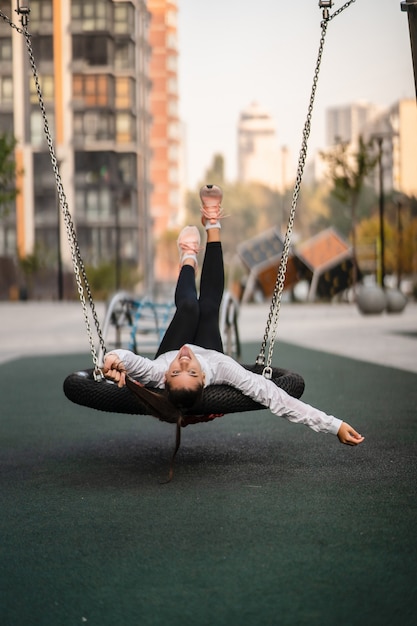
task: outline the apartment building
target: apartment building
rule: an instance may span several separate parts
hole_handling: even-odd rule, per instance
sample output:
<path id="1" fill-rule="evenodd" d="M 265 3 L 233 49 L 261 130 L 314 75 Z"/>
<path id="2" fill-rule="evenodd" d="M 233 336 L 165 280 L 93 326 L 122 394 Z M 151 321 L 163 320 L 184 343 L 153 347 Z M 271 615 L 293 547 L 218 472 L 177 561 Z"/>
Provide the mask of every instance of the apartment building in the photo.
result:
<path id="1" fill-rule="evenodd" d="M 360 134 L 365 141 L 373 140 L 375 144 L 375 151 L 381 149 L 383 179 L 384 189 L 388 192 L 392 190 L 411 196 L 417 196 L 417 108 L 415 99 L 402 99 L 386 108 L 378 107 L 373 104 L 360 102 L 328 109 L 326 113 L 326 124 L 327 146 L 330 147 L 339 141 L 350 143 L 353 151 L 357 149 L 358 141 Z M 325 176 L 326 168 L 322 162 L 316 170 L 317 179 Z M 376 174 L 374 184 L 377 192 L 379 183 Z"/>
<path id="2" fill-rule="evenodd" d="M 148 0 L 147 6 L 151 15 L 149 38 L 151 48 L 150 73 L 152 80 L 151 100 L 152 124 L 150 135 L 151 156 L 150 167 L 150 176 L 152 183 L 150 206 L 155 255 L 154 262 L 155 280 L 159 283 L 175 280 L 177 274 L 175 235 L 182 223 L 181 204 L 181 177 L 180 172 L 181 150 L 181 131 L 178 107 L 179 100 L 178 89 L 178 77 L 177 2 L 173 0 Z"/>
<path id="3" fill-rule="evenodd" d="M 114 260 L 136 266 L 148 288 L 153 283 L 149 206 L 151 187 L 149 168 L 150 157 L 149 132 L 151 123 L 149 62 L 150 58 L 149 34 L 150 14 L 144 0 L 31 0 L 28 29 L 45 107 L 46 119 L 52 135 L 60 174 L 69 209 L 76 228 L 79 245 L 84 261 L 98 264 Z M 0 222 L 0 254 L 26 256 L 38 249 L 57 251 L 57 238 L 60 231 L 63 263 L 70 266 L 70 251 L 66 243 L 49 149 L 44 134 L 45 119 L 41 110 L 24 37 L 0 18 L 0 132 L 11 131 L 18 141 L 16 154 L 19 194 L 16 201 L 16 211 Z M 20 27 L 13 2 L 7 1 L 1 4 L 2 10 Z"/>
<path id="4" fill-rule="evenodd" d="M 280 149 L 278 145 L 276 127 L 271 115 L 257 102 L 253 102 L 241 112 L 237 130 L 238 140 L 238 180 L 247 183 L 253 182 L 260 183 L 275 190 L 284 190 L 287 183 L 286 177 L 288 154 L 285 147 Z"/>

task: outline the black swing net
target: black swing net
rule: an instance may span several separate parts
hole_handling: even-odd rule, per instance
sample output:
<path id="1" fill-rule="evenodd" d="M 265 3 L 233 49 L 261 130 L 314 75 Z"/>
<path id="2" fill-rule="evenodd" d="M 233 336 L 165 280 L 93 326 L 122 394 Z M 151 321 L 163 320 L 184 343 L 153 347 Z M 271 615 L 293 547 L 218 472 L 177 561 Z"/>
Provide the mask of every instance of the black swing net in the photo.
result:
<path id="1" fill-rule="evenodd" d="M 31 36 L 27 29 L 30 9 L 17 8 L 21 18 L 22 28 L 18 27 L 0 11 L 0 17 L 6 21 L 18 32 L 24 36 L 42 115 L 44 129 L 55 179 L 59 203 L 66 229 L 77 287 L 83 312 L 94 367 L 69 374 L 63 384 L 64 393 L 69 400 L 77 404 L 102 411 L 128 414 L 155 415 L 151 405 L 137 397 L 135 390 L 140 383 L 127 376 L 125 387 L 119 388 L 116 383 L 105 378 L 100 368 L 100 363 L 93 336 L 90 318 L 94 324 L 100 346 L 100 352 L 102 359 L 107 352 L 78 243 L 74 224 L 68 207 L 47 117 L 31 43 Z M 306 121 L 303 130 L 302 141 L 286 234 L 275 286 L 264 336 L 255 364 L 242 366 L 247 369 L 265 376 L 293 397 L 300 398 L 304 390 L 304 380 L 299 374 L 271 365 L 279 315 L 297 203 L 307 154 L 307 146 L 310 133 L 312 113 L 327 28 L 329 22 L 356 0 L 349 0 L 331 15 L 332 0 L 319 0 L 319 6 L 322 10 L 321 32 L 320 41 Z M 205 388 L 200 402 L 191 409 L 181 410 L 181 426 L 206 421 L 231 413 L 252 411 L 265 408 L 246 396 L 237 389 L 227 385 L 212 385 Z M 157 416 L 164 421 L 179 424 L 178 414 Z M 164 394 L 163 390 L 152 389 L 155 393 Z"/>

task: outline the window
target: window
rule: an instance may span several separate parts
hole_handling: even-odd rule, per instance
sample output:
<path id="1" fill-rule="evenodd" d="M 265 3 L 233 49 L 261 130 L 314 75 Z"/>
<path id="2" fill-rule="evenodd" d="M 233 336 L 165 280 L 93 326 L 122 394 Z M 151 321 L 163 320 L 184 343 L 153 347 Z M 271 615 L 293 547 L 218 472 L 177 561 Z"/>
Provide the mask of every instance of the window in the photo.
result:
<path id="1" fill-rule="evenodd" d="M 115 46 L 115 52 L 114 63 L 116 69 L 135 69 L 134 45 L 132 41 L 128 40 L 117 40 Z"/>
<path id="2" fill-rule="evenodd" d="M 127 184 L 133 184 L 136 180 L 136 159 L 134 154 L 126 154 L 122 155 L 118 155 L 117 162 L 118 176 L 121 182 Z"/>
<path id="3" fill-rule="evenodd" d="M 40 146 L 45 141 L 44 132 L 44 124 L 41 112 L 40 110 L 33 110 L 30 115 L 30 131 L 31 143 L 36 146 Z M 55 119 L 53 111 L 48 111 L 48 121 L 50 130 L 52 135 L 54 135 Z"/>
<path id="4" fill-rule="evenodd" d="M 178 173 L 178 168 L 174 166 L 170 166 L 168 172 L 168 178 L 170 183 L 178 183 L 179 178 Z"/>
<path id="5" fill-rule="evenodd" d="M 107 152 L 93 152 L 84 151 L 75 153 L 75 170 L 76 184 L 81 185 L 100 184 L 104 181 L 108 181 L 111 175 L 112 165 L 111 154 Z"/>
<path id="6" fill-rule="evenodd" d="M 179 137 L 179 127 L 178 123 L 176 123 L 172 122 L 168 124 L 168 138 L 171 139 L 178 139 Z"/>
<path id="7" fill-rule="evenodd" d="M 135 122 L 134 118 L 131 114 L 127 113 L 116 113 L 116 141 L 122 143 L 130 142 L 135 140 L 136 136 L 135 129 Z"/>
<path id="8" fill-rule="evenodd" d="M 53 62 L 53 40 L 52 35 L 40 35 L 35 37 L 31 39 L 33 49 L 34 57 L 37 62 L 42 61 L 46 61 Z"/>
<path id="9" fill-rule="evenodd" d="M 11 62 L 12 60 L 12 42 L 11 38 L 7 37 L 9 38 L 1 38 L 0 41 L 0 62 L 4 63 Z"/>
<path id="10" fill-rule="evenodd" d="M 0 115 L 0 132 L 7 132 L 13 129 L 14 120 L 13 113 L 11 112 L 1 112 Z"/>
<path id="11" fill-rule="evenodd" d="M 166 12 L 165 21 L 166 25 L 174 27 L 177 25 L 177 15 L 176 11 L 172 10 L 170 10 Z"/>
<path id="12" fill-rule="evenodd" d="M 104 111 L 88 111 L 84 112 L 76 112 L 74 115 L 74 136 L 76 140 L 96 142 L 97 141 L 108 141 L 114 139 L 114 117 L 112 113 Z"/>
<path id="13" fill-rule="evenodd" d="M 177 56 L 173 54 L 171 54 L 167 57 L 166 66 L 169 71 L 176 72 L 177 70 L 178 63 L 177 62 Z"/>
<path id="14" fill-rule="evenodd" d="M 127 33 L 131 34 L 134 23 L 134 12 L 131 3 L 117 3 L 114 7 L 114 32 L 117 34 L 123 33 Z"/>
<path id="15" fill-rule="evenodd" d="M 84 75 L 74 74 L 73 79 L 73 97 L 81 105 L 87 107 L 111 106 L 112 98 L 112 84 L 113 82 L 109 76 L 101 74 L 93 75 Z"/>
<path id="16" fill-rule="evenodd" d="M 39 82 L 43 98 L 47 102 L 54 102 L 54 80 L 52 75 L 39 75 Z M 30 102 L 33 104 L 38 103 L 38 94 L 33 76 L 30 81 Z"/>
<path id="17" fill-rule="evenodd" d="M 80 60 L 89 65 L 93 66 L 109 64 L 110 52 L 110 42 L 108 37 L 104 35 L 74 35 L 72 44 L 73 48 L 73 58 L 75 61 Z"/>
<path id="18" fill-rule="evenodd" d="M 116 79 L 116 92 L 115 105 L 116 109 L 130 109 L 135 108 L 134 95 L 134 85 L 133 81 L 129 78 L 125 77 L 121 77 Z"/>
<path id="19" fill-rule="evenodd" d="M 107 219 L 111 214 L 111 209 L 112 205 L 111 198 L 111 192 L 108 186 L 103 186 L 99 188 L 92 188 L 85 191 L 83 204 L 84 208 L 84 214 L 88 221 L 92 221 L 100 219 Z"/>
<path id="20" fill-rule="evenodd" d="M 175 33 L 173 32 L 169 32 L 167 38 L 167 46 L 168 48 L 177 49 L 177 38 Z"/>
<path id="21" fill-rule="evenodd" d="M 52 0 L 31 0 L 30 5 L 30 28 L 37 31 L 40 27 L 45 21 L 52 24 Z"/>
<path id="22" fill-rule="evenodd" d="M 168 102 L 167 105 L 167 111 L 169 116 L 177 118 L 178 116 L 178 101 L 171 98 Z"/>
<path id="23" fill-rule="evenodd" d="M 111 8 L 107 0 L 73 0 L 71 6 L 71 14 L 73 25 L 76 30 L 80 29 L 84 31 L 104 30 L 109 29 L 111 16 L 110 13 Z"/>
<path id="24" fill-rule="evenodd" d="M 172 77 L 173 78 L 169 78 L 167 82 L 167 89 L 168 93 L 175 94 L 177 94 L 177 79 Z"/>
<path id="25" fill-rule="evenodd" d="M 11 76 L 0 76 L 0 104 L 4 105 L 5 104 L 13 104 L 13 81 Z"/>

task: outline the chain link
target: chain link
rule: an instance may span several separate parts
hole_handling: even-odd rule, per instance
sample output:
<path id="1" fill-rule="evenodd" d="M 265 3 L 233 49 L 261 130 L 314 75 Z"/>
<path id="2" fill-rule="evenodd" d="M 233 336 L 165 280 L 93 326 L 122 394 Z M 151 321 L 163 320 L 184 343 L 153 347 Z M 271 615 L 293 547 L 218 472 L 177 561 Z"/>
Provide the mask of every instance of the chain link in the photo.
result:
<path id="1" fill-rule="evenodd" d="M 321 22 L 321 33 L 317 58 L 306 120 L 303 130 L 301 147 L 299 155 L 296 178 L 293 191 L 291 206 L 277 277 L 263 339 L 256 361 L 257 365 L 264 365 L 263 374 L 265 378 L 272 378 L 272 360 L 276 337 L 286 274 L 296 210 L 303 175 L 306 161 L 313 109 L 327 30 L 328 23 L 357 0 L 348 0 L 344 5 Z M 269 346 L 265 365 L 265 357 L 269 340 Z"/>
<path id="2" fill-rule="evenodd" d="M 72 262 L 79 296 L 82 307 L 93 362 L 95 369 L 94 374 L 97 380 L 102 378 L 99 361 L 94 341 L 87 304 L 88 299 L 91 315 L 93 319 L 100 345 L 100 354 L 104 356 L 106 349 L 99 321 L 78 243 L 74 224 L 69 209 L 59 170 L 58 162 L 50 130 L 36 65 L 31 42 L 31 36 L 27 30 L 18 27 L 6 16 L 0 10 L 0 16 L 9 23 L 11 27 L 24 36 L 37 93 L 43 121 L 43 126 L 49 152 L 59 200 L 60 209 L 62 213 L 66 229 L 67 236 L 70 247 Z"/>

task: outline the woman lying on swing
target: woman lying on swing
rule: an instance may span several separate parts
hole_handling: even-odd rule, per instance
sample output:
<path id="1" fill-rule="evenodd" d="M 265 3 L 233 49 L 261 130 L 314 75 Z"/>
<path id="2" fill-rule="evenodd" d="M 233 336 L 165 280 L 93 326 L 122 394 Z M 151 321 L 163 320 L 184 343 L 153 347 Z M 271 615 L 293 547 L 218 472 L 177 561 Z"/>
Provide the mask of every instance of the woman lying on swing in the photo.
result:
<path id="1" fill-rule="evenodd" d="M 103 374 L 123 387 L 126 383 L 126 376 L 133 377 L 142 385 L 135 391 L 149 404 L 152 414 L 159 418 L 168 412 L 181 418 L 181 409 L 190 409 L 198 402 L 205 386 L 215 384 L 226 384 L 238 389 L 244 394 L 269 409 L 275 415 L 284 417 L 290 421 L 304 424 L 316 431 L 337 435 L 341 443 L 353 446 L 361 443 L 365 439 L 347 423 L 325 413 L 289 395 L 285 391 L 263 376 L 247 370 L 230 357 L 224 354 L 219 326 L 219 313 L 224 287 L 224 271 L 222 249 L 220 237 L 222 211 L 221 207 L 222 191 L 218 186 L 207 185 L 200 190 L 202 222 L 207 234 L 207 241 L 201 274 L 199 298 L 196 287 L 197 255 L 200 249 L 200 235 L 196 226 L 186 226 L 179 235 L 180 271 L 175 293 L 176 311 L 153 360 L 135 354 L 127 350 L 117 349 L 108 353 L 104 359 Z M 165 388 L 166 394 L 154 394 L 148 387 Z"/>

